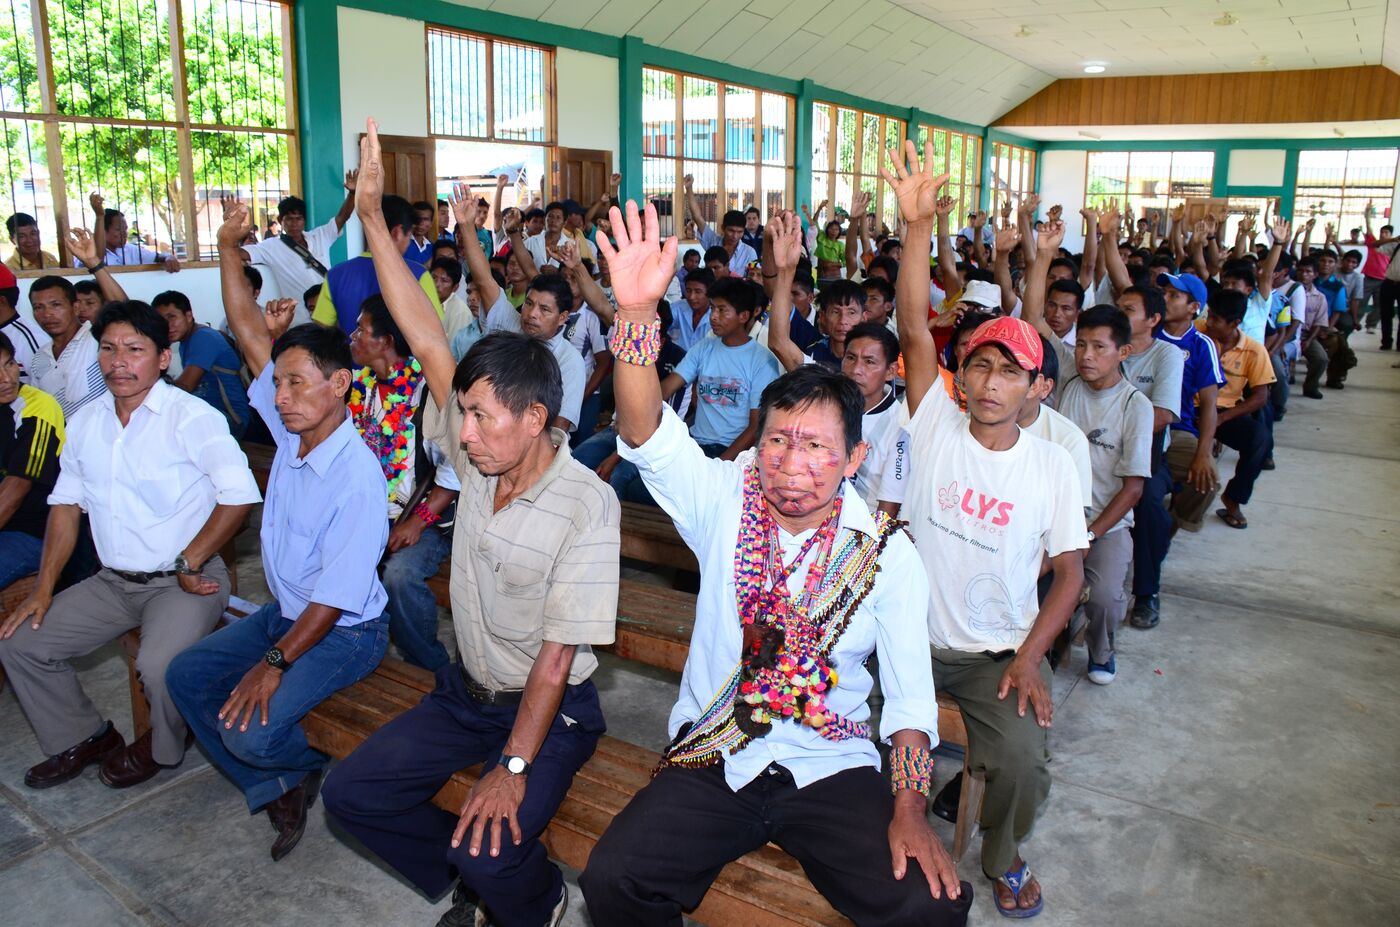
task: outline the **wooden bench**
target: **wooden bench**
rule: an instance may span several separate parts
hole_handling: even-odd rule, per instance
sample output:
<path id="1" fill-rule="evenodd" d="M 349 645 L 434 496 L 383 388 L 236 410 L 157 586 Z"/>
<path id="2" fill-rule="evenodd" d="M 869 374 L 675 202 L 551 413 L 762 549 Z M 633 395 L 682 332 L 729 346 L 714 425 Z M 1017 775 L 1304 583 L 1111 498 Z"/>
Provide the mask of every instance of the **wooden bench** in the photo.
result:
<path id="1" fill-rule="evenodd" d="M 0 590 L 0 619 L 7 616 L 27 599 L 35 587 L 37 580 L 37 574 L 30 574 L 14 581 L 7 586 Z M 0 666 L 0 690 L 3 690 L 6 677 L 3 666 Z"/>
<path id="2" fill-rule="evenodd" d="M 662 510 L 655 506 L 624 502 L 621 506 L 621 553 L 623 557 L 693 573 L 699 573 L 699 566 L 694 553 L 680 537 L 670 517 Z"/>

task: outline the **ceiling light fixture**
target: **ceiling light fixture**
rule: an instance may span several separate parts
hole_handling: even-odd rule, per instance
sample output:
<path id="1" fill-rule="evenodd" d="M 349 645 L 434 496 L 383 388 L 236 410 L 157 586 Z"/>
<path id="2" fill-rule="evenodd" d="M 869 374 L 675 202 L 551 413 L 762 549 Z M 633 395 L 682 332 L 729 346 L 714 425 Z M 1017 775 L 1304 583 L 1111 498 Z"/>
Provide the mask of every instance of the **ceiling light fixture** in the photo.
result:
<path id="1" fill-rule="evenodd" d="M 1084 130 L 1079 130 L 1078 134 L 1083 137 L 1095 140 L 1102 140 L 1102 135 Z"/>
<path id="2" fill-rule="evenodd" d="M 1238 24 L 1240 20 L 1227 11 L 1219 18 L 1214 20 L 1213 24 L 1217 26 L 1226 27 L 1232 26 Z"/>
<path id="3" fill-rule="evenodd" d="M 1268 55 L 1262 55 L 1252 61 L 1252 66 L 1262 68 L 1268 68 L 1272 66 L 1272 61 Z"/>
<path id="4" fill-rule="evenodd" d="M 1339 127 L 1334 127 L 1333 132 L 1337 137 L 1342 138 L 1346 136 L 1346 133 Z"/>
<path id="5" fill-rule="evenodd" d="M 1018 31 L 1012 35 L 1013 38 L 1023 39 L 1031 37 L 1034 33 L 1025 25 L 1021 25 Z"/>
<path id="6" fill-rule="evenodd" d="M 1084 73 L 1089 74 L 1100 74 L 1105 72 L 1106 68 L 1103 64 L 1092 64 L 1090 65 L 1086 65 L 1083 69 Z"/>

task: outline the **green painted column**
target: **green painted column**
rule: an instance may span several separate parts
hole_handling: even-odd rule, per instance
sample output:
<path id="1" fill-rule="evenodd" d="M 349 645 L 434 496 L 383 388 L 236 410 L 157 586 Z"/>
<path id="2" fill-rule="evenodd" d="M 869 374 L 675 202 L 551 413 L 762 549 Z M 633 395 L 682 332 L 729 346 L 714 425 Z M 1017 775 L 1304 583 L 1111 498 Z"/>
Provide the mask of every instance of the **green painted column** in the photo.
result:
<path id="1" fill-rule="evenodd" d="M 984 127 L 981 131 L 981 178 L 978 207 L 978 211 L 985 211 L 990 208 L 991 200 L 992 170 L 994 147 L 991 127 Z M 1039 159 L 1037 155 L 1037 170 Z"/>
<path id="2" fill-rule="evenodd" d="M 329 220 L 343 201 L 344 161 L 342 146 L 342 118 L 339 73 L 338 20 L 336 0 L 297 0 L 294 10 L 297 103 L 302 177 L 302 195 L 308 205 L 308 225 L 314 225 Z M 343 236 L 332 248 L 332 261 L 346 258 Z"/>
<path id="3" fill-rule="evenodd" d="M 803 202 L 811 200 L 813 165 L 813 104 L 815 100 L 815 86 L 812 80 L 804 79 L 800 82 L 795 102 L 794 151 L 793 165 L 794 171 L 794 199 L 786 205 L 796 211 Z"/>
<path id="4" fill-rule="evenodd" d="M 1285 159 L 1282 188 L 1280 195 L 1279 214 L 1295 219 L 1297 181 L 1299 160 L 1299 150 L 1295 148 L 1285 151 Z"/>
<path id="5" fill-rule="evenodd" d="M 643 176 L 643 41 L 638 37 L 629 35 L 622 38 L 618 61 L 619 75 L 619 172 L 622 177 L 619 195 L 622 200 L 631 199 L 641 203 L 644 189 Z"/>

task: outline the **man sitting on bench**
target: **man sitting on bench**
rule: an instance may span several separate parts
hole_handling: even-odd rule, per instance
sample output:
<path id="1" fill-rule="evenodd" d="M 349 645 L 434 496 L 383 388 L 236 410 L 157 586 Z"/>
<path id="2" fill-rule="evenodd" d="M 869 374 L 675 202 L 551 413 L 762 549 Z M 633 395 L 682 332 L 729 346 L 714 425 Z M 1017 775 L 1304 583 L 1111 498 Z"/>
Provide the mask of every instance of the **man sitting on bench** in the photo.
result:
<path id="1" fill-rule="evenodd" d="M 386 724 L 336 767 L 326 783 L 326 809 L 347 831 L 431 898 L 440 897 L 461 876 L 443 924 L 558 925 L 568 902 L 562 877 L 539 840 L 579 769 L 593 753 L 605 725 L 591 675 L 598 664 L 589 646 L 614 640 L 619 576 L 619 506 L 610 489 L 570 456 L 566 433 L 550 426 L 559 414 L 563 391 L 559 366 L 547 342 L 515 333 L 493 333 L 474 344 L 457 366 L 438 316 L 395 249 L 377 200 L 383 174 L 377 130 L 372 119 L 362 146 L 357 205 L 387 304 L 422 369 L 432 396 L 424 431 L 449 453 L 461 484 L 452 548 L 451 607 L 461 661 L 438 670 L 436 688 L 418 705 Z M 484 761 L 486 767 L 457 819 L 434 806 L 432 798 L 456 771 Z"/>
<path id="2" fill-rule="evenodd" d="M 290 328 L 273 342 L 270 332 L 292 318 L 296 301 L 284 298 L 268 305 L 266 323 L 242 270 L 241 243 L 252 225 L 246 205 L 225 201 L 225 220 L 218 233 L 223 302 L 255 381 L 249 388 L 250 405 L 260 414 L 277 446 L 268 481 L 260 534 L 263 567 L 273 601 L 186 650 L 171 663 L 166 677 L 173 699 L 213 762 L 242 790 L 251 813 L 265 808 L 277 834 L 270 851 L 274 862 L 284 858 L 299 842 L 327 757 L 310 747 L 300 723 L 304 715 L 331 694 L 370 674 L 382 658 L 388 642 L 387 597 L 374 569 L 389 535 L 384 513 L 386 482 L 378 460 L 362 441 L 345 409 L 353 361 L 341 330 L 310 322 Z"/>
<path id="3" fill-rule="evenodd" d="M 647 204 L 644 224 L 632 202 L 626 221 L 615 207 L 611 215 L 617 250 L 600 237 L 619 307 L 613 333 L 620 453 L 638 466 L 645 483 L 700 560 L 702 578 L 692 643 L 669 728 L 673 739 L 658 774 L 615 819 L 594 850 L 581 882 L 593 923 L 600 925 L 672 925 L 697 906 L 724 865 L 772 840 L 797 859 L 819 892 L 856 924 L 961 925 L 972 898 L 925 817 L 937 721 L 932 676 L 924 648 L 926 577 L 911 543 L 890 517 L 872 514 L 850 482 L 866 455 L 860 432 L 865 401 L 856 382 L 813 364 L 781 376 L 762 392 L 755 449 L 733 461 L 708 459 L 668 406 L 653 371 L 661 341 L 655 308 L 675 265 L 675 239 L 660 247 L 656 210 Z M 866 723 L 872 679 L 863 664 L 877 648 L 885 700 L 880 732 L 892 745 L 893 797 Z"/>

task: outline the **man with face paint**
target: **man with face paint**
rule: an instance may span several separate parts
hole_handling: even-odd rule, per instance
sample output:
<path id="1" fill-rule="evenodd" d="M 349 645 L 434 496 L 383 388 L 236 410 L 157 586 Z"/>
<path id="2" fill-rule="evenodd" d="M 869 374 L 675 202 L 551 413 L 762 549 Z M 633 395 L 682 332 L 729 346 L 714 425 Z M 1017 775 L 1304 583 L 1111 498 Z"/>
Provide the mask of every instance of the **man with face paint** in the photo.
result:
<path id="1" fill-rule="evenodd" d="M 930 245 L 946 175 L 935 177 L 933 143 L 925 144 L 922 162 L 912 140 L 882 173 L 896 195 L 908 227 L 897 285 L 896 315 L 905 362 L 912 467 L 903 511 L 931 581 L 926 612 L 936 686 L 956 699 L 968 723 L 971 768 L 985 771 L 986 791 L 981 813 L 983 873 L 992 881 L 997 907 L 1010 916 L 1029 917 L 1043 909 L 1042 888 L 1019 853 L 1050 790 L 1048 732 L 1053 713 L 1047 652 L 1068 621 L 1083 585 L 1083 550 L 1088 547 L 1080 482 L 1069 454 L 1064 448 L 1023 433 L 1017 423 L 1043 364 L 1043 345 L 1034 328 L 1019 319 L 997 317 L 975 330 L 960 370 L 968 414 L 964 416 L 939 383 L 939 358 L 928 326 Z M 1044 557 L 1048 557 L 1055 576 L 1044 599 L 1037 605 L 1037 586 Z"/>
<path id="2" fill-rule="evenodd" d="M 617 252 L 608 254 L 618 306 L 613 335 L 620 454 L 638 467 L 648 488 L 697 554 L 702 570 L 695 629 L 669 731 L 673 739 L 657 775 L 614 820 L 595 848 L 580 882 L 594 924 L 669 925 L 700 903 L 721 866 L 772 839 L 800 861 L 820 893 L 855 923 L 954 925 L 965 923 L 971 897 L 925 818 L 931 745 L 935 742 L 932 680 L 922 650 L 921 608 L 928 586 L 910 543 L 884 515 L 873 516 L 849 482 L 866 456 L 859 426 L 864 403 L 856 383 L 814 364 L 775 379 L 763 392 L 756 448 L 733 461 L 708 459 L 666 404 L 653 370 L 661 344 L 656 305 L 675 264 L 676 241 L 661 242 L 653 205 L 643 215 L 629 202 L 626 218 L 612 210 Z M 866 726 L 871 679 L 863 664 L 876 651 L 885 700 L 880 736 L 892 743 L 893 799 Z M 785 686 L 797 695 L 783 706 L 770 695 Z"/>
<path id="3" fill-rule="evenodd" d="M 227 199 L 218 241 L 224 307 L 254 379 L 248 390 L 250 405 L 261 415 L 277 447 L 268 481 L 259 536 L 264 570 L 273 600 L 180 654 L 166 673 L 173 699 L 213 763 L 241 789 L 251 814 L 265 810 L 276 833 L 270 852 L 274 862 L 289 854 L 304 833 L 307 810 L 316 799 L 327 756 L 310 747 L 299 721 L 326 697 L 368 675 L 380 661 L 388 644 L 387 596 L 375 570 L 388 538 L 386 476 L 345 410 L 354 362 L 340 329 L 311 323 L 286 328 L 296 301 L 281 298 L 260 311 L 242 269 L 241 243 L 251 223 L 247 206 Z"/>

